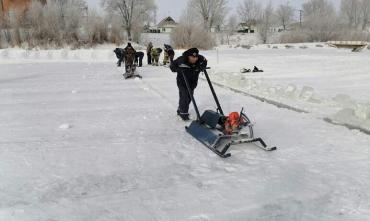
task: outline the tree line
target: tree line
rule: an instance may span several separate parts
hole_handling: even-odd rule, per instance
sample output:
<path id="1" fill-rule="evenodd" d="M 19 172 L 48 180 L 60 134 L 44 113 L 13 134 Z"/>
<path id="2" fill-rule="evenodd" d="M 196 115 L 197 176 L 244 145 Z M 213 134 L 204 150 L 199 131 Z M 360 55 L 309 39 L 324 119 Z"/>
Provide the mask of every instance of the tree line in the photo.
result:
<path id="1" fill-rule="evenodd" d="M 240 23 L 255 28 L 258 35 L 263 43 L 269 43 L 273 41 L 288 42 L 297 42 L 339 40 L 369 40 L 370 0 L 341 0 L 340 7 L 336 8 L 330 0 L 308 0 L 299 8 L 295 8 L 288 2 L 279 5 L 263 4 L 256 0 L 240 0 L 236 10 L 230 7 L 230 0 L 189 0 L 187 6 L 183 12 L 178 25 L 171 35 L 171 40 L 175 47 L 183 47 L 196 46 L 202 48 L 212 48 L 215 44 L 213 33 L 224 33 L 228 38 L 236 32 Z M 89 9 L 84 0 L 48 0 L 46 5 L 37 0 L 33 0 L 29 6 L 26 12 L 3 13 L 0 9 L 0 44 L 15 46 L 27 45 L 29 47 L 45 46 L 60 47 L 67 45 L 74 47 L 91 46 L 108 42 L 118 44 L 129 40 L 138 42 L 145 26 L 154 25 L 157 8 L 155 0 L 102 0 L 100 6 L 103 10 L 96 11 Z M 281 33 L 279 39 L 273 38 L 275 31 L 272 27 L 277 27 Z"/>

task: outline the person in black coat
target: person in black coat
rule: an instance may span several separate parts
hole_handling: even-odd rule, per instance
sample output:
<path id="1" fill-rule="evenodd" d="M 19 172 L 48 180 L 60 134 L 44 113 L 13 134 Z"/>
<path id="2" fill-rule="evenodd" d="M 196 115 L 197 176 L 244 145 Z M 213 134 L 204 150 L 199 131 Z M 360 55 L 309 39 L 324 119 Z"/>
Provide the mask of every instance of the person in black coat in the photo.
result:
<path id="1" fill-rule="evenodd" d="M 189 120 L 189 106 L 191 102 L 191 98 L 189 93 L 194 94 L 194 91 L 197 86 L 200 72 L 207 67 L 207 60 L 201 55 L 199 55 L 199 50 L 196 48 L 191 48 L 183 53 L 183 55 L 179 57 L 171 63 L 170 68 L 172 72 L 177 72 L 177 84 L 179 91 L 179 104 L 177 114 L 185 121 Z M 189 92 L 185 81 L 183 77 L 183 72 L 189 84 Z M 181 68 L 182 64 L 187 66 L 190 68 Z"/>
<path id="2" fill-rule="evenodd" d="M 116 48 L 114 51 L 114 53 L 115 53 L 118 60 L 117 65 L 119 67 L 122 65 L 120 64 L 124 62 L 125 53 L 124 49 L 120 48 Z"/>
<path id="3" fill-rule="evenodd" d="M 170 63 L 173 61 L 175 54 L 174 50 L 173 50 L 172 46 L 165 44 L 164 45 L 164 56 L 163 65 L 167 65 L 165 64 Z"/>
<path id="4" fill-rule="evenodd" d="M 136 52 L 135 57 L 135 63 L 138 67 L 142 67 L 143 57 L 144 59 L 144 53 L 142 52 Z"/>
<path id="5" fill-rule="evenodd" d="M 148 46 L 147 47 L 147 52 L 146 50 L 148 61 L 148 65 L 151 65 L 152 64 L 152 60 L 151 53 L 153 46 L 152 42 L 149 42 Z"/>

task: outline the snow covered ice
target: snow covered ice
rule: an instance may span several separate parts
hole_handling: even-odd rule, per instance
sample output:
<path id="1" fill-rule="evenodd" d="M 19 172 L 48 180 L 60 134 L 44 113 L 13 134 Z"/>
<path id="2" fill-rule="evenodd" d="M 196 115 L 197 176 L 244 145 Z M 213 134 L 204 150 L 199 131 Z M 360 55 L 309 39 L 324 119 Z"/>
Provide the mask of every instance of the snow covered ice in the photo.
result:
<path id="1" fill-rule="evenodd" d="M 174 74 L 164 67 L 144 67 L 139 70 L 143 80 L 122 80 L 122 68 L 116 68 L 114 55 L 110 49 L 30 51 L 15 49 L 0 49 L 0 221 L 37 221 L 41 220 L 72 221 L 97 220 L 102 221 L 123 220 L 148 221 L 199 220 L 226 221 L 264 220 L 368 221 L 370 216 L 370 137 L 362 132 L 326 122 L 320 117 L 329 117 L 339 121 L 354 119 L 359 126 L 366 127 L 369 120 L 369 51 L 357 54 L 333 49 L 310 47 L 304 50 L 296 46 L 288 50 L 281 46 L 277 49 L 260 46 L 250 49 L 219 49 L 223 60 L 217 65 L 215 51 L 204 52 L 212 69 L 211 78 L 222 84 L 303 109 L 310 113 L 301 113 L 283 108 L 216 86 L 216 90 L 226 112 L 239 111 L 243 105 L 255 124 L 255 133 L 268 143 L 279 147 L 277 151 L 268 153 L 249 145 L 236 146 L 231 149 L 232 158 L 221 159 L 191 137 L 184 130 L 185 124 L 176 118 L 177 92 Z M 200 82 L 195 94 L 201 110 L 215 107 L 205 81 Z M 249 69 L 253 64 L 264 69 L 264 73 L 244 75 L 237 74 L 244 64 Z"/>

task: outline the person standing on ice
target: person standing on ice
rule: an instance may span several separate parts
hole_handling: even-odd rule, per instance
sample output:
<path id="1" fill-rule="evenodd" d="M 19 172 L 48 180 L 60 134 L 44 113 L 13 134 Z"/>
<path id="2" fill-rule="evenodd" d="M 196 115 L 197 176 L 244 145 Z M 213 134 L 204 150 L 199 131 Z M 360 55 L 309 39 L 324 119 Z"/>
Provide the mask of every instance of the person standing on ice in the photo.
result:
<path id="1" fill-rule="evenodd" d="M 160 48 L 152 48 L 151 55 L 152 61 L 152 65 L 155 66 L 159 66 L 159 59 L 162 52 L 162 49 Z"/>
<path id="2" fill-rule="evenodd" d="M 175 54 L 173 49 L 172 46 L 165 44 L 164 45 L 164 56 L 163 65 L 167 65 L 165 64 L 172 62 Z"/>
<path id="3" fill-rule="evenodd" d="M 179 57 L 171 63 L 170 68 L 172 72 L 177 72 L 177 84 L 179 91 L 179 104 L 177 114 L 185 121 L 189 120 L 189 106 L 191 102 L 191 98 L 189 93 L 194 94 L 194 91 L 197 86 L 200 72 L 207 67 L 207 60 L 203 56 L 199 54 L 199 50 L 196 48 L 191 48 L 183 53 L 183 55 Z M 183 72 L 189 84 L 190 90 L 189 92 L 187 88 L 185 81 L 183 77 Z M 180 66 L 187 66 L 190 68 L 183 68 Z"/>
<path id="4" fill-rule="evenodd" d="M 147 45 L 147 49 L 146 53 L 147 51 L 148 65 L 150 65 L 152 64 L 152 60 L 151 53 L 153 46 L 152 42 L 149 42 L 148 47 Z"/>
<path id="5" fill-rule="evenodd" d="M 114 54 L 115 53 L 118 60 L 117 65 L 119 67 L 121 67 L 121 63 L 124 63 L 124 59 L 125 55 L 124 49 L 120 48 L 117 48 L 114 50 Z"/>
<path id="6" fill-rule="evenodd" d="M 128 43 L 125 49 L 124 48 L 125 60 L 126 68 L 126 72 L 130 72 L 128 70 L 129 68 L 133 68 L 134 61 L 135 61 L 136 52 L 134 48 L 132 47 L 131 43 Z"/>

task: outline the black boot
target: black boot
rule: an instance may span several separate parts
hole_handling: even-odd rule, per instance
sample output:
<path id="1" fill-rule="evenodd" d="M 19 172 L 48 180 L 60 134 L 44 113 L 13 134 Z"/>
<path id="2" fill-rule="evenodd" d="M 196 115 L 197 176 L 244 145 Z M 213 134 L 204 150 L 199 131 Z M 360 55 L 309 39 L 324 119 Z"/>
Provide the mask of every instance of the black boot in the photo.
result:
<path id="1" fill-rule="evenodd" d="M 180 114 L 181 119 L 184 121 L 189 121 L 190 120 L 189 115 L 190 114 Z"/>
<path id="2" fill-rule="evenodd" d="M 177 110 L 177 115 L 181 117 L 180 118 L 184 121 L 189 121 L 190 120 L 189 115 L 188 113 L 181 113 L 180 110 Z"/>

